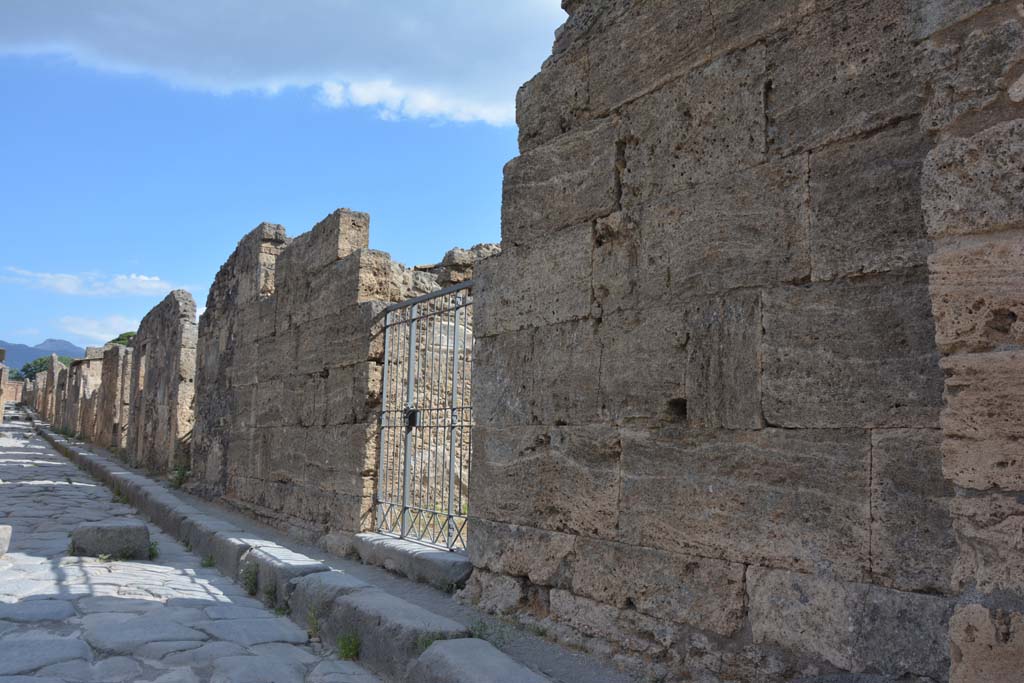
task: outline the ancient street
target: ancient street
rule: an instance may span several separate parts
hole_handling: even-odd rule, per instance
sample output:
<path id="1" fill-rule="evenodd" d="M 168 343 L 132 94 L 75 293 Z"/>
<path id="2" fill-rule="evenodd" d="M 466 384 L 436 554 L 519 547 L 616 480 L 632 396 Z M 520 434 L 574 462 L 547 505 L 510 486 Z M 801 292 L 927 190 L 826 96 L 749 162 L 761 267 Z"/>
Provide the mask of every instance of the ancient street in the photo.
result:
<path id="1" fill-rule="evenodd" d="M 80 522 L 133 517 L 133 508 L 112 498 L 110 490 L 91 479 L 32 432 L 22 415 L 8 407 L 0 437 L 0 523 L 13 528 L 10 550 L 0 560 L 0 683 L 82 681 L 113 683 L 121 681 L 244 683 L 370 683 L 379 679 L 359 666 L 316 651 L 304 630 L 247 595 L 243 589 L 152 525 L 149 529 L 157 555 L 153 561 L 120 561 L 68 556 L 69 532 Z"/>

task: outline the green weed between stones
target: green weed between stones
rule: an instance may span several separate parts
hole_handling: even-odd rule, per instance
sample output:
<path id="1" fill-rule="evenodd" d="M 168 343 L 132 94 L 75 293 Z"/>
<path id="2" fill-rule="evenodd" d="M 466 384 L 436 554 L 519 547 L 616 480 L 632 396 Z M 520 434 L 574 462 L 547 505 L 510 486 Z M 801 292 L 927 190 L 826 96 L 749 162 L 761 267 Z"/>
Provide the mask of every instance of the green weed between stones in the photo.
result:
<path id="1" fill-rule="evenodd" d="M 338 657 L 343 660 L 354 660 L 358 659 L 361 645 L 360 637 L 354 633 L 348 633 L 338 637 L 337 646 Z"/>
<path id="2" fill-rule="evenodd" d="M 249 564 L 244 569 L 242 573 L 242 584 L 247 593 L 252 596 L 256 595 L 258 590 L 258 567 L 254 564 Z"/>
<path id="3" fill-rule="evenodd" d="M 432 633 L 430 634 L 424 634 L 418 637 L 416 643 L 416 649 L 418 654 L 422 654 L 427 649 L 435 642 L 443 638 L 438 634 Z"/>
<path id="4" fill-rule="evenodd" d="M 157 541 L 151 541 L 148 548 L 148 556 L 150 561 L 156 560 L 159 555 L 159 547 Z"/>
<path id="5" fill-rule="evenodd" d="M 319 611 L 315 608 L 310 608 L 307 614 L 307 618 L 309 625 L 308 631 L 311 639 L 319 639 L 320 630 Z"/>
<path id="6" fill-rule="evenodd" d="M 205 568 L 210 568 L 214 566 L 215 562 L 213 555 L 206 555 L 201 561 L 201 566 Z"/>
<path id="7" fill-rule="evenodd" d="M 175 489 L 180 489 L 187 481 L 191 474 L 190 470 L 184 466 L 177 466 L 171 473 L 169 477 L 170 486 Z"/>

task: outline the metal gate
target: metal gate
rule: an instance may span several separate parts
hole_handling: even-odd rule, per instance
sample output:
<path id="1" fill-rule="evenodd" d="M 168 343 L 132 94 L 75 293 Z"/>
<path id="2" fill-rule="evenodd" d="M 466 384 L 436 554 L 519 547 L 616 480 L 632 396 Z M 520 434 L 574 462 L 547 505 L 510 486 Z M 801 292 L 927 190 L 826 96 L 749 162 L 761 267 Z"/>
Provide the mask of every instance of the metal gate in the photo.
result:
<path id="1" fill-rule="evenodd" d="M 465 282 L 386 308 L 382 400 L 379 428 L 379 465 L 375 507 L 377 531 L 452 549 L 465 548 L 471 442 L 471 374 L 473 343 L 472 324 L 472 282 Z"/>

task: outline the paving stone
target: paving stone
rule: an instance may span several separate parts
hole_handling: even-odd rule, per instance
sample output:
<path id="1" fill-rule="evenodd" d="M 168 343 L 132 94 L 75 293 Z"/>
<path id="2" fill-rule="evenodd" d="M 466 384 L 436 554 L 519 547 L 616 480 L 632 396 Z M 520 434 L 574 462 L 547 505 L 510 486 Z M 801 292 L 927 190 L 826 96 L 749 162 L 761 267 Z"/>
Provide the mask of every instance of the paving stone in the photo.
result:
<path id="1" fill-rule="evenodd" d="M 12 527 L 9 525 L 0 525 L 0 558 L 9 550 L 12 534 Z"/>
<path id="2" fill-rule="evenodd" d="M 181 667 L 186 666 L 204 666 L 218 659 L 225 657 L 241 655 L 245 653 L 245 648 L 233 642 L 216 641 L 204 644 L 197 648 L 170 654 L 163 658 L 162 664 L 169 666 Z"/>
<path id="3" fill-rule="evenodd" d="M 307 678 L 307 683 L 374 683 L 380 680 L 377 676 L 350 661 L 326 660 L 316 666 Z"/>
<path id="4" fill-rule="evenodd" d="M 0 604 L 0 619 L 17 622 L 56 621 L 65 619 L 75 615 L 75 610 L 69 601 L 61 600 L 35 600 L 12 604 Z"/>
<path id="5" fill-rule="evenodd" d="M 298 647 L 286 643 L 272 642 L 253 646 L 249 648 L 251 653 L 258 655 L 271 657 L 277 659 L 290 661 L 304 665 L 317 662 L 318 658 L 307 649 Z"/>
<path id="6" fill-rule="evenodd" d="M 209 683 L 302 683 L 303 679 L 302 667 L 263 656 L 238 656 L 220 659 L 216 662 L 213 674 Z"/>
<path id="7" fill-rule="evenodd" d="M 87 644 L 77 639 L 53 638 L 24 638 L 22 639 L 9 639 L 0 641 L 0 674 L 17 674 L 32 671 L 48 665 L 75 659 L 91 659 L 93 653 Z"/>
<path id="8" fill-rule="evenodd" d="M 159 659 L 169 654 L 191 650 L 198 648 L 204 645 L 204 641 L 193 640 L 191 641 L 165 641 L 153 643 L 148 643 L 139 647 L 133 654 L 138 657 L 145 659 Z"/>
<path id="9" fill-rule="evenodd" d="M 235 642 L 248 646 L 270 642 L 280 642 L 305 644 L 308 640 L 308 635 L 289 620 L 284 618 L 267 619 L 263 618 L 251 619 L 230 620 L 199 622 L 196 627 L 219 639 Z"/>
<path id="10" fill-rule="evenodd" d="M 122 681 L 135 680 L 142 670 L 141 666 L 133 659 L 126 657 L 112 657 L 95 663 L 91 663 L 83 659 L 74 660 L 45 667 L 38 672 L 40 675 L 55 676 L 67 681 L 75 681 L 103 683 L 118 683 Z"/>
<path id="11" fill-rule="evenodd" d="M 91 620 L 87 616 L 83 621 L 83 637 L 90 644 L 100 650 L 116 653 L 130 653 L 143 644 L 160 641 L 206 640 L 207 636 L 201 632 L 156 615 L 144 615 L 120 621 L 102 620 Z"/>

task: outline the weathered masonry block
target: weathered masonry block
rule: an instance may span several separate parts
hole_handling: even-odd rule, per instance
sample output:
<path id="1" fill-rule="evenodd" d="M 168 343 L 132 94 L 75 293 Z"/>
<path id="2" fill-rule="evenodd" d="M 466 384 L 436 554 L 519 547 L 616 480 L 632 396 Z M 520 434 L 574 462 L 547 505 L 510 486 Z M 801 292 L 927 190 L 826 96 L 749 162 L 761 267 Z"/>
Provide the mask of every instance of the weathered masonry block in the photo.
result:
<path id="1" fill-rule="evenodd" d="M 145 316 L 132 343 L 134 360 L 131 373 L 130 402 L 126 441 L 129 460 L 134 465 L 159 473 L 166 473 L 178 467 L 188 468 L 194 416 L 194 388 L 197 335 L 196 306 L 191 294 L 183 290 L 175 290 Z"/>
<path id="2" fill-rule="evenodd" d="M 92 441 L 104 447 L 118 450 L 126 448 L 132 369 L 132 348 L 118 344 L 111 344 L 105 347 L 102 360 L 101 381 L 97 402 L 95 434 Z"/>
<path id="3" fill-rule="evenodd" d="M 197 373 L 196 422 L 192 462 L 194 490 L 220 498 L 256 516 L 311 540 L 330 533 L 355 533 L 368 528 L 377 456 L 376 424 L 383 357 L 382 310 L 389 303 L 438 288 L 436 273 L 405 269 L 385 253 L 368 249 L 369 215 L 340 208 L 298 238 L 288 238 L 282 226 L 264 223 L 244 237 L 217 275 L 200 322 Z M 459 277 L 460 265 L 454 258 L 442 270 L 447 278 Z"/>
<path id="4" fill-rule="evenodd" d="M 842 673 L 964 681 L 995 680 L 1019 652 L 1024 585 L 1019 534 L 1024 486 L 1024 236 L 1024 16 L 1016 3 L 984 0 L 887 0 L 696 3 L 565 0 L 568 17 L 541 72 L 519 92 L 520 155 L 505 167 L 501 253 L 478 267 L 470 556 L 477 568 L 465 595 L 490 609 L 543 623 L 555 636 L 614 656 L 622 665 L 675 680 L 829 680 Z"/>

